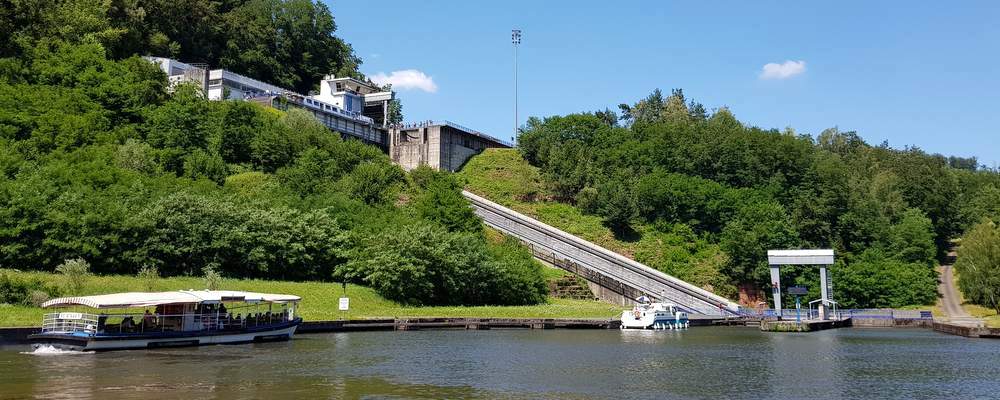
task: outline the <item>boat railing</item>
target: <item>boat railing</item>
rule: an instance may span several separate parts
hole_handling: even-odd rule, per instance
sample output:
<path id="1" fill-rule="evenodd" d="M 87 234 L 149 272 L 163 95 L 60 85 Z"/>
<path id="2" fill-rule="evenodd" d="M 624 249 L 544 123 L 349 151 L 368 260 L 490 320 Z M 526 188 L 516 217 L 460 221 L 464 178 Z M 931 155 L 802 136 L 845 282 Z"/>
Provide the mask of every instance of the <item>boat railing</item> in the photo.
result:
<path id="1" fill-rule="evenodd" d="M 42 329 L 42 333 L 80 333 L 88 335 L 94 335 L 97 331 L 98 319 L 97 315 L 84 313 L 70 312 L 61 312 L 59 313 L 48 313 L 43 316 Z"/>
<path id="2" fill-rule="evenodd" d="M 179 332 L 240 330 L 250 328 L 278 325 L 293 320 L 291 314 L 286 312 L 268 313 L 249 313 L 245 316 L 241 313 L 215 313 L 150 314 L 142 313 L 104 313 L 98 314 L 67 312 L 49 313 L 43 316 L 42 333 L 78 333 L 88 335 L 115 334 L 138 334 L 156 332 Z"/>

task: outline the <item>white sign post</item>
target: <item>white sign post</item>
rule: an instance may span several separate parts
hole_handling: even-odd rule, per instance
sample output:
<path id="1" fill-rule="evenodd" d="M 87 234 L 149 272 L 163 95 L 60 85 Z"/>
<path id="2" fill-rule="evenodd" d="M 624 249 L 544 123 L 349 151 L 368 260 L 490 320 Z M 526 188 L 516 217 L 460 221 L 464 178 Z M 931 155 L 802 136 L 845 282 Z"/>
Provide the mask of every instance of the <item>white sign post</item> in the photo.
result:
<path id="1" fill-rule="evenodd" d="M 339 310 L 342 311 L 348 311 L 349 309 L 349 298 L 345 297 L 341 297 L 343 298 L 339 298 Z"/>

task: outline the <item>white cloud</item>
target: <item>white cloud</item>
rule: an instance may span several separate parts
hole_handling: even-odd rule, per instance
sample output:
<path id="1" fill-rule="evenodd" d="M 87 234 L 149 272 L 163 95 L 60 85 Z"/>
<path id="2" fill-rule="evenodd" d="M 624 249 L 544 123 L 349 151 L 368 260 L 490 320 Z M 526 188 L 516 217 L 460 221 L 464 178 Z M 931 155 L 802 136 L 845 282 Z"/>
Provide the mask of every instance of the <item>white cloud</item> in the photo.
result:
<path id="1" fill-rule="evenodd" d="M 433 78 L 418 70 L 414 69 L 408 69 L 406 70 L 394 71 L 387 75 L 381 72 L 368 77 L 374 82 L 380 85 L 388 84 L 392 84 L 393 89 L 402 90 L 416 89 L 431 93 L 437 92 L 437 85 L 434 83 Z"/>
<path id="2" fill-rule="evenodd" d="M 759 78 L 762 79 L 785 79 L 804 73 L 806 69 L 806 62 L 801 60 L 797 61 L 786 60 L 785 62 L 780 64 L 776 63 L 768 63 L 763 66 Z"/>

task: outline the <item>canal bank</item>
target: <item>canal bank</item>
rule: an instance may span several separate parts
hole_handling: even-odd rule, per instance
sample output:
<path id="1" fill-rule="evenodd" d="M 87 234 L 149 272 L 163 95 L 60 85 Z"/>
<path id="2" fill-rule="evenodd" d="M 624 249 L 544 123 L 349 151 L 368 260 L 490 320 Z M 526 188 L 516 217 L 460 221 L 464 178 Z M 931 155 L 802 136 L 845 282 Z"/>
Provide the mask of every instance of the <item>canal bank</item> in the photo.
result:
<path id="1" fill-rule="evenodd" d="M 621 324 L 619 319 L 551 318 L 445 318 L 404 318 L 304 321 L 296 331 L 296 334 L 311 334 L 344 332 L 387 331 L 448 330 L 530 329 L 619 329 Z M 0 344 L 26 343 L 28 335 L 39 332 L 38 327 L 8 327 L 0 329 Z M 717 317 L 693 316 L 689 320 L 691 326 L 709 326 L 724 319 Z"/>

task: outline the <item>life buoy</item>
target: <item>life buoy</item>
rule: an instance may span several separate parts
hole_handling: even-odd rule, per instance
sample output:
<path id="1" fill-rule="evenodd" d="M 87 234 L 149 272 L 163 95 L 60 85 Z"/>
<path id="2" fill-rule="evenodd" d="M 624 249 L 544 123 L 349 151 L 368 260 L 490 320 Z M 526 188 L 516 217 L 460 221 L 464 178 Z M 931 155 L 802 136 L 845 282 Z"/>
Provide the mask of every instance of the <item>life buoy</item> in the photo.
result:
<path id="1" fill-rule="evenodd" d="M 636 319 L 642 318 L 641 317 L 641 312 L 637 310 L 633 312 Z"/>

